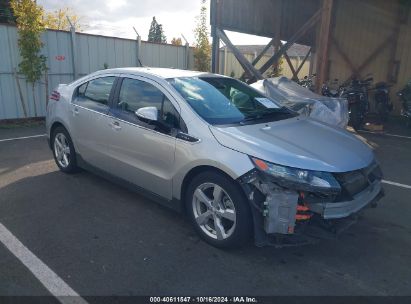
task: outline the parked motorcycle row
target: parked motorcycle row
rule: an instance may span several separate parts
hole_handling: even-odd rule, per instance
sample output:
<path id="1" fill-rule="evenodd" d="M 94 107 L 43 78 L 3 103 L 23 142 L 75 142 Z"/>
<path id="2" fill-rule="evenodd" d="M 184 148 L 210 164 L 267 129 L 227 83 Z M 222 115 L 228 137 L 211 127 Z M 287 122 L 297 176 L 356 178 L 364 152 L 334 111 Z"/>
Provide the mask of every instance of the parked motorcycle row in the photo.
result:
<path id="1" fill-rule="evenodd" d="M 321 88 L 321 94 L 324 96 L 339 98 L 347 98 L 349 107 L 349 123 L 354 129 L 358 129 L 362 127 L 370 108 L 370 102 L 369 93 L 374 91 L 374 99 L 375 111 L 377 115 L 377 123 L 382 124 L 387 121 L 388 115 L 393 109 L 393 105 L 390 99 L 390 85 L 385 82 L 379 82 L 372 86 L 373 78 L 368 75 L 364 79 L 354 78 L 347 83 L 338 85 L 338 78 L 324 83 Z M 397 94 L 401 101 L 402 105 L 401 114 L 406 118 L 407 126 L 411 126 L 411 80 Z M 312 75 L 303 77 L 305 78 L 298 81 L 298 84 L 314 92 L 314 82 L 315 74 Z"/>
<path id="2" fill-rule="evenodd" d="M 403 89 L 398 92 L 397 91 L 397 95 L 400 99 L 402 103 L 402 107 L 401 114 L 406 118 L 407 126 L 410 127 L 411 125 L 411 81 L 409 81 L 405 86 Z"/>

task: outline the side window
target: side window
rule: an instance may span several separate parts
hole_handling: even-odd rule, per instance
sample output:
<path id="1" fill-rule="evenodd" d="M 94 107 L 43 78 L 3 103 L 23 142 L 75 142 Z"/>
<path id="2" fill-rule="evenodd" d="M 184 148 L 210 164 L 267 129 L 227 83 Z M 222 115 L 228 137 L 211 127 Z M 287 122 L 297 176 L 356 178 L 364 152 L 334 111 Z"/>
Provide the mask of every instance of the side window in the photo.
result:
<path id="1" fill-rule="evenodd" d="M 156 107 L 158 111 L 159 122 L 159 126 L 163 125 L 166 130 L 172 128 L 178 129 L 180 125 L 180 116 L 169 99 L 157 88 L 152 84 L 142 81 L 134 79 L 124 78 L 120 90 L 117 108 L 129 113 L 135 117 L 135 111 L 143 107 Z"/>
<path id="2" fill-rule="evenodd" d="M 90 81 L 85 89 L 84 96 L 85 98 L 101 104 L 107 105 L 111 90 L 112 87 L 115 79 L 115 77 L 101 77 L 103 78 L 98 78 Z M 80 89 L 79 92 L 80 94 Z"/>
<path id="3" fill-rule="evenodd" d="M 140 108 L 144 107 L 153 106 L 160 110 L 164 98 L 164 94 L 154 86 L 146 82 L 138 80 L 125 78 L 122 83 L 119 96 L 118 105 L 122 110 L 128 111 L 133 113 Z"/>
<path id="4" fill-rule="evenodd" d="M 83 84 L 77 88 L 76 101 L 78 104 L 88 108 L 94 109 L 100 105 L 108 106 L 108 101 L 113 84 L 115 80 L 115 76 L 108 76 L 110 77 L 105 77 L 94 79 L 90 81 Z"/>
<path id="5" fill-rule="evenodd" d="M 180 117 L 170 100 L 166 97 L 165 97 L 161 113 L 161 121 L 162 121 L 167 125 L 173 128 L 180 129 Z"/>
<path id="6" fill-rule="evenodd" d="M 85 92 L 88 84 L 88 83 L 89 82 L 85 83 L 79 87 L 78 86 L 78 90 L 77 88 L 78 92 L 77 96 L 80 97 L 84 97 Z"/>

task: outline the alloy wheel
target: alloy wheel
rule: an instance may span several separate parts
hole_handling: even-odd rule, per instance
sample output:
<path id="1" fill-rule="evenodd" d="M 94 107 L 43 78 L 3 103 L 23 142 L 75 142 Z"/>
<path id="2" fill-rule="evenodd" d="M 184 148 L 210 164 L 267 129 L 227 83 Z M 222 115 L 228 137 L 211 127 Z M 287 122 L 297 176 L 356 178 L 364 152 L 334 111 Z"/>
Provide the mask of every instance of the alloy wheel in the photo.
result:
<path id="1" fill-rule="evenodd" d="M 195 221 L 204 233 L 214 239 L 221 240 L 229 238 L 234 232 L 236 225 L 236 211 L 232 200 L 222 187 L 214 183 L 203 183 L 196 188 L 193 195 L 192 204 Z"/>
<path id="2" fill-rule="evenodd" d="M 57 133 L 54 139 L 54 151 L 56 159 L 58 163 L 61 167 L 66 168 L 69 166 L 70 162 L 70 148 L 69 143 L 66 137 L 63 133 Z"/>

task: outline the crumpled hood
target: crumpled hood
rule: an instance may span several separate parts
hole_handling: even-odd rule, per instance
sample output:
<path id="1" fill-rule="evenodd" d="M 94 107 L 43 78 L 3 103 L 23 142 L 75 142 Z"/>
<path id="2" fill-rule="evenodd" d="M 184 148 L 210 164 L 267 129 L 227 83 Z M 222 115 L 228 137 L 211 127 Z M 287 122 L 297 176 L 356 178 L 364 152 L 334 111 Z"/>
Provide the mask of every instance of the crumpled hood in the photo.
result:
<path id="1" fill-rule="evenodd" d="M 300 117 L 261 124 L 230 127 L 221 127 L 211 126 L 210 130 L 220 144 L 237 151 L 277 164 L 304 169 L 331 172 L 346 172 L 366 167 L 374 160 L 374 154 L 370 147 L 350 133 L 344 130 L 335 128 L 311 119 Z"/>

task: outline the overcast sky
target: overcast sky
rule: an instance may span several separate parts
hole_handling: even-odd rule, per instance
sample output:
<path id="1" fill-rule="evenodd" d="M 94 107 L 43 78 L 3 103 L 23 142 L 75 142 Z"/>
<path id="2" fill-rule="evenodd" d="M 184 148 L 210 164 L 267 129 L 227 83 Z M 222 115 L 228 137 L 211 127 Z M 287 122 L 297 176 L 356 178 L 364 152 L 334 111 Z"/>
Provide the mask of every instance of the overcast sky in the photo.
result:
<path id="1" fill-rule="evenodd" d="M 196 22 L 196 16 L 200 14 L 201 0 L 38 0 L 37 3 L 41 5 L 47 10 L 55 10 L 65 7 L 70 7 L 79 15 L 88 26 L 84 31 L 88 33 L 136 39 L 136 36 L 132 28 L 134 26 L 142 37 L 143 40 L 147 40 L 148 33 L 152 17 L 156 16 L 157 21 L 162 24 L 168 43 L 174 37 L 181 37 L 182 33 L 192 45 L 194 41 L 194 36 L 193 32 Z M 266 44 L 270 39 L 228 32 L 228 35 L 235 44 Z M 209 0 L 206 5 L 209 9 Z"/>

